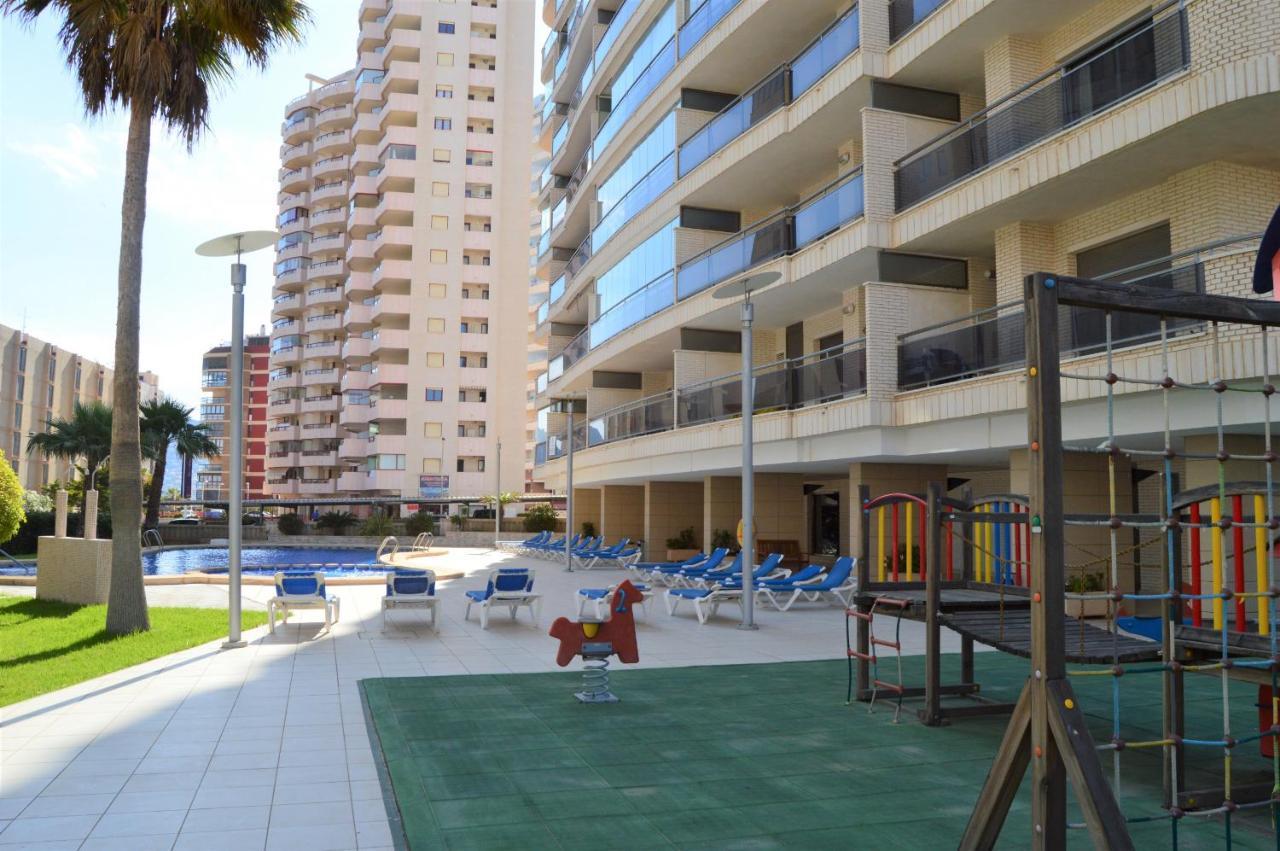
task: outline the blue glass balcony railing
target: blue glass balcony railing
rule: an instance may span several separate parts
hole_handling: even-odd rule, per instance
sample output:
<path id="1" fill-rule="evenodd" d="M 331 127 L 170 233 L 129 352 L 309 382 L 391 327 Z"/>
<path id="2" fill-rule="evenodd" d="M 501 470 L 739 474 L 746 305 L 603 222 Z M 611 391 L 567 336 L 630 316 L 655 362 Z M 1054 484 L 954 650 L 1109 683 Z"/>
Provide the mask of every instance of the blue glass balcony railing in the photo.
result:
<path id="1" fill-rule="evenodd" d="M 680 146 L 679 155 L 679 173 L 682 178 L 719 150 L 782 107 L 788 105 L 810 88 L 840 62 L 855 52 L 859 48 L 858 10 L 855 6 L 808 45 L 794 60 L 781 66 L 750 90 L 732 102 Z"/>
<path id="2" fill-rule="evenodd" d="M 590 325 L 589 348 L 595 348 L 617 334 L 641 322 L 675 303 L 675 276 L 673 272 L 667 272 L 613 306 L 599 317 Z"/>
<path id="3" fill-rule="evenodd" d="M 548 318 L 550 302 L 545 300 L 538 308 L 536 312 L 536 321 L 538 325 L 543 324 Z"/>
<path id="4" fill-rule="evenodd" d="M 566 283 L 566 275 L 562 274 L 550 285 L 548 296 L 548 304 L 553 304 L 559 300 L 564 294 Z"/>
<path id="5" fill-rule="evenodd" d="M 612 110 L 601 126 L 591 146 L 593 159 L 597 161 L 619 130 L 674 68 L 676 60 L 676 38 L 672 37 L 638 76 L 627 91 L 613 100 Z"/>
<path id="6" fill-rule="evenodd" d="M 890 0 L 889 6 L 890 42 L 895 42 L 903 35 L 943 5 L 948 0 Z"/>
<path id="7" fill-rule="evenodd" d="M 690 13 L 679 33 L 679 56 L 682 60 L 695 45 L 731 10 L 738 4 L 741 0 L 704 0 L 701 4 Z"/>
<path id="8" fill-rule="evenodd" d="M 565 121 L 557 130 L 553 136 L 552 141 L 551 152 L 553 157 L 558 154 L 567 138 L 569 131 L 571 122 Z"/>
<path id="9" fill-rule="evenodd" d="M 675 183 L 675 153 L 668 155 L 632 186 L 623 197 L 601 217 L 592 234 L 595 246 L 603 246 L 624 224 L 649 205 L 659 196 Z"/>
<path id="10" fill-rule="evenodd" d="M 865 197 L 862 172 L 860 168 L 796 207 L 794 215 L 794 243 L 796 251 L 838 229 L 848 222 L 863 215 L 865 210 Z"/>

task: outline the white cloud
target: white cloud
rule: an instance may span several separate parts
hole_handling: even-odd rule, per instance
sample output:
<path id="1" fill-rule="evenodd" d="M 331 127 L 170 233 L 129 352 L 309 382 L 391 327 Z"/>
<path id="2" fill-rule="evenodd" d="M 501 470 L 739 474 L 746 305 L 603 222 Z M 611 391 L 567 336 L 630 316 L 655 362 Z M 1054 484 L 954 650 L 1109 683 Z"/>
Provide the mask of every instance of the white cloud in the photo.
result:
<path id="1" fill-rule="evenodd" d="M 190 154 L 180 140 L 158 132 L 153 138 L 148 187 L 148 209 L 150 214 L 169 217 L 199 226 L 211 234 L 246 228 L 271 228 L 276 206 L 279 138 L 275 132 L 251 133 L 224 130 L 202 136 Z"/>
<path id="2" fill-rule="evenodd" d="M 105 126 L 94 127 L 89 131 L 70 123 L 47 128 L 36 137 L 10 143 L 8 147 L 16 153 L 34 160 L 68 186 L 94 181 L 103 172 L 103 158 L 108 155 L 121 134 L 113 128 Z"/>

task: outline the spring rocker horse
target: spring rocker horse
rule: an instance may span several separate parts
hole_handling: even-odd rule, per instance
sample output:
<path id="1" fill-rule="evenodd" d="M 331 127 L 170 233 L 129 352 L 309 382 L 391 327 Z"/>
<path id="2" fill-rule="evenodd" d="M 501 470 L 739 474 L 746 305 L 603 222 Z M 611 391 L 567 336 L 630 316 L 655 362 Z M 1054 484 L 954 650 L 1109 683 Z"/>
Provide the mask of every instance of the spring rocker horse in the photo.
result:
<path id="1" fill-rule="evenodd" d="M 555 660 L 563 668 L 577 655 L 584 659 L 583 690 L 574 694 L 578 701 L 584 703 L 615 703 L 620 699 L 610 691 L 608 665 L 610 656 L 616 655 L 621 662 L 631 664 L 639 661 L 633 606 L 645 599 L 643 594 L 628 580 L 621 583 L 613 590 L 610 600 L 607 619 L 602 621 L 584 620 L 576 622 L 564 617 L 555 619 L 548 633 L 561 642 Z"/>

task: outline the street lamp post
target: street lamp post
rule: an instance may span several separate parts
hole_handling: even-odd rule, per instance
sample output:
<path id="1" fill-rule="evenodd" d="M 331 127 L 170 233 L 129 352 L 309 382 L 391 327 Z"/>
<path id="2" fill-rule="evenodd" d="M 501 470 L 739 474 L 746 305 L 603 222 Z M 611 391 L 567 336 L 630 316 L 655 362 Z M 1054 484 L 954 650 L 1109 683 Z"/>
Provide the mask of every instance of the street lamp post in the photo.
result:
<path id="1" fill-rule="evenodd" d="M 782 276 L 777 272 L 764 272 L 731 281 L 718 287 L 712 295 L 717 299 L 726 299 L 744 296 L 741 309 L 742 482 L 741 492 L 742 506 L 742 619 L 739 629 L 753 630 L 758 628 L 754 621 L 754 578 L 755 562 L 754 539 L 754 473 L 753 440 L 754 388 L 752 359 L 754 306 L 751 301 L 751 294 L 776 282 Z"/>
<path id="2" fill-rule="evenodd" d="M 502 445 L 500 439 L 497 442 L 496 473 L 495 514 L 495 551 L 498 547 L 501 536 L 502 495 L 501 482 L 501 457 Z"/>
<path id="3" fill-rule="evenodd" d="M 566 568 L 571 573 L 573 569 L 572 556 L 573 500 L 574 431 L 573 403 L 569 401 L 567 436 L 568 443 L 567 452 L 566 477 L 566 511 L 565 552 Z"/>
<path id="4" fill-rule="evenodd" d="M 246 646 L 241 637 L 241 569 L 243 470 L 243 410 L 244 288 L 247 278 L 246 267 L 241 262 L 242 254 L 268 247 L 277 240 L 276 231 L 247 231 L 223 236 L 204 242 L 196 248 L 197 255 L 211 257 L 236 256 L 231 268 L 232 299 L 231 382 L 230 440 L 231 460 L 228 517 L 228 577 L 229 611 L 228 640 L 222 645 L 225 650 Z"/>

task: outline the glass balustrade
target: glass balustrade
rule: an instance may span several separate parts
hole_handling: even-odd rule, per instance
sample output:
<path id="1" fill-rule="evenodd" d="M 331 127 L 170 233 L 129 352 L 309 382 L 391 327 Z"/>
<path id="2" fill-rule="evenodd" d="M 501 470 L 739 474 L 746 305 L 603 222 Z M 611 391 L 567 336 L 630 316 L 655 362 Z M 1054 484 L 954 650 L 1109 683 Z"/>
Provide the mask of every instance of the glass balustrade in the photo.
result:
<path id="1" fill-rule="evenodd" d="M 602 246 L 628 221 L 648 206 L 659 196 L 674 184 L 676 159 L 674 154 L 669 154 L 641 179 L 601 217 L 592 234 L 595 245 Z"/>
<path id="2" fill-rule="evenodd" d="M 890 42 L 894 42 L 941 6 L 947 0 L 891 0 L 889 4 Z"/>
<path id="3" fill-rule="evenodd" d="M 864 191 L 862 170 L 858 169 L 797 207 L 794 216 L 794 230 L 795 248 L 798 250 L 838 229 L 847 223 L 863 215 L 864 211 Z"/>
<path id="4" fill-rule="evenodd" d="M 798 98 L 840 62 L 857 50 L 860 44 L 859 19 L 859 8 L 855 6 L 825 31 L 791 63 L 791 84 L 792 100 Z"/>
<path id="5" fill-rule="evenodd" d="M 613 100 L 613 108 L 601 126 L 591 146 L 593 156 L 597 161 L 621 128 L 645 100 L 673 69 L 676 61 L 674 36 L 660 49 L 655 57 L 637 77 L 634 82 L 620 97 Z"/>
<path id="6" fill-rule="evenodd" d="M 665 392 L 611 409 L 588 420 L 587 446 L 595 446 L 653 433 L 670 430 L 674 427 L 674 413 L 672 391 Z"/>
<path id="7" fill-rule="evenodd" d="M 732 236 L 680 266 L 678 276 L 678 298 L 685 299 L 753 266 L 777 258 L 793 250 L 792 223 L 785 210 L 742 232 Z"/>
<path id="8" fill-rule="evenodd" d="M 679 55 L 682 60 L 695 45 L 731 10 L 739 4 L 740 0 L 704 0 L 689 15 L 679 33 Z"/>
<path id="9" fill-rule="evenodd" d="M 548 303 L 555 303 L 564 295 L 566 283 L 566 275 L 563 274 L 550 284 L 548 295 Z"/>
<path id="10" fill-rule="evenodd" d="M 675 303 L 675 277 L 672 272 L 668 272 L 622 300 L 599 316 L 589 329 L 589 348 L 594 348 L 616 335 Z"/>

